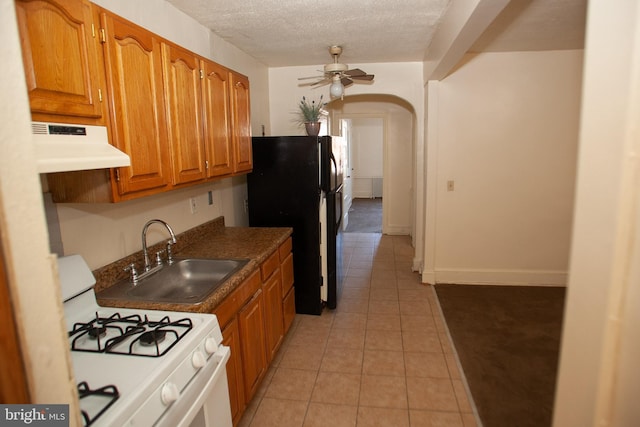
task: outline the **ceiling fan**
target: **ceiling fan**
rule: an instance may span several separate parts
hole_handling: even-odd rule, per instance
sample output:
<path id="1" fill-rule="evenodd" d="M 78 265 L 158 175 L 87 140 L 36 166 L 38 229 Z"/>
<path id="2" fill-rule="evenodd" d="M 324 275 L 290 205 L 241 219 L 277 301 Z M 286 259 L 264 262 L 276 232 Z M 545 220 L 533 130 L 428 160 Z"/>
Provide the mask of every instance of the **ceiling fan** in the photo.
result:
<path id="1" fill-rule="evenodd" d="M 328 51 L 333 57 L 333 63 L 324 65 L 324 73 L 322 76 L 302 77 L 297 80 L 304 80 L 315 79 L 318 81 L 299 84 L 302 86 L 307 85 L 315 87 L 319 87 L 331 83 L 330 90 L 331 97 L 338 98 L 343 97 L 345 87 L 352 85 L 356 81 L 373 81 L 374 75 L 366 73 L 360 69 L 348 69 L 348 65 L 337 62 L 342 50 L 342 46 L 331 46 Z"/>

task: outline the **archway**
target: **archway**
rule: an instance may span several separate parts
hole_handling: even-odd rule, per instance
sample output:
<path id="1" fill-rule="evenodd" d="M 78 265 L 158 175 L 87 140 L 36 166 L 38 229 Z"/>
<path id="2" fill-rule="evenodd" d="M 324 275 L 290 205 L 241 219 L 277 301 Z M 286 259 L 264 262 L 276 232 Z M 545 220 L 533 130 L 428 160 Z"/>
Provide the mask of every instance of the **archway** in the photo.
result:
<path id="1" fill-rule="evenodd" d="M 416 114 L 411 104 L 403 99 L 396 96 L 384 94 L 364 94 L 347 96 L 342 99 L 333 101 L 328 104 L 330 134 L 346 136 L 349 140 L 349 125 L 365 124 L 371 128 L 378 128 L 382 134 L 379 139 L 381 147 L 380 157 L 382 169 L 380 179 L 369 171 L 359 176 L 360 183 L 355 181 L 350 172 L 358 173 L 355 169 L 356 162 L 369 161 L 376 161 L 377 155 L 367 155 L 357 159 L 348 159 L 348 169 L 345 181 L 345 205 L 343 210 L 347 215 L 354 196 L 366 197 L 368 193 L 376 197 L 380 193 L 383 202 L 382 227 L 382 234 L 409 235 L 414 236 L 415 231 L 416 169 Z M 367 149 L 367 141 L 356 141 L 361 151 Z M 358 167 L 362 169 L 363 163 L 358 163 Z M 382 190 L 378 194 L 378 185 Z M 348 224 L 348 216 L 344 222 Z"/>

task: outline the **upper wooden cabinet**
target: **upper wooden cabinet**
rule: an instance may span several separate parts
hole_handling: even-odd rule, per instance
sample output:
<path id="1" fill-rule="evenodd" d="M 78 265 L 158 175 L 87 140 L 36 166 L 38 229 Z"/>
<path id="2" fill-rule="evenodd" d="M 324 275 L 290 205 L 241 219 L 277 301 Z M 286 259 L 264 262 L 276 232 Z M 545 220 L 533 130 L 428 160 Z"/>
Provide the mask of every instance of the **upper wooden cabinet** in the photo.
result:
<path id="1" fill-rule="evenodd" d="M 232 152 L 231 119 L 230 90 L 230 71 L 224 67 L 205 59 L 202 63 L 203 73 L 203 100 L 205 108 L 204 118 L 205 122 L 205 134 L 207 153 L 207 176 L 212 177 L 228 175 L 234 172 L 232 160 L 233 152 Z"/>
<path id="2" fill-rule="evenodd" d="M 173 184 L 182 184 L 206 179 L 205 146 L 204 134 L 202 84 L 203 76 L 200 59 L 193 53 L 188 50 L 163 42 L 164 86 L 167 103 L 166 113 L 168 124 L 168 132 L 172 155 Z"/>
<path id="3" fill-rule="evenodd" d="M 231 76 L 231 82 L 232 134 L 234 149 L 234 173 L 251 171 L 253 166 L 252 157 L 251 127 L 250 118 L 250 98 L 249 81 L 247 77 L 232 71 Z"/>
<path id="4" fill-rule="evenodd" d="M 215 179 L 251 172 L 252 166 L 249 78 L 172 43 L 131 22 L 85 0 L 15 0 L 21 36 L 25 70 L 34 120 L 80 123 L 108 126 L 110 143 L 131 156 L 131 166 L 127 167 L 48 174 L 49 188 L 55 202 L 80 203 L 125 201 Z"/>
<path id="5" fill-rule="evenodd" d="M 125 200 L 128 194 L 151 190 L 162 191 L 171 183 L 168 132 L 166 123 L 163 78 L 161 40 L 153 34 L 109 12 L 104 11 L 100 14 L 104 36 L 107 83 L 109 94 L 112 143 L 131 157 L 131 166 L 119 168 L 117 183 L 120 196 Z"/>
<path id="6" fill-rule="evenodd" d="M 69 122 L 97 125 L 106 125 L 106 107 L 101 101 L 104 96 L 104 72 L 98 36 L 98 19 L 89 2 L 84 0 L 15 0 L 27 86 L 33 120 Z"/>

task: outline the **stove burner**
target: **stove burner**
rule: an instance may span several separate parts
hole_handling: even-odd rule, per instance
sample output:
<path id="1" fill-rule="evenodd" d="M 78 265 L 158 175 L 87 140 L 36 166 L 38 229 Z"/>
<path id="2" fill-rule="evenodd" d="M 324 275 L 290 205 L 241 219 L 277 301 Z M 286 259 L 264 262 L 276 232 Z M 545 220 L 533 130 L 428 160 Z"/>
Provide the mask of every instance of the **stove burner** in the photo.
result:
<path id="1" fill-rule="evenodd" d="M 166 335 L 166 331 L 157 329 L 155 330 L 147 331 L 140 336 L 139 341 L 142 346 L 150 346 L 157 345 L 165 340 Z"/>
<path id="2" fill-rule="evenodd" d="M 106 327 L 90 327 L 92 328 L 88 329 L 88 334 L 89 338 L 94 340 L 106 336 L 107 331 Z"/>

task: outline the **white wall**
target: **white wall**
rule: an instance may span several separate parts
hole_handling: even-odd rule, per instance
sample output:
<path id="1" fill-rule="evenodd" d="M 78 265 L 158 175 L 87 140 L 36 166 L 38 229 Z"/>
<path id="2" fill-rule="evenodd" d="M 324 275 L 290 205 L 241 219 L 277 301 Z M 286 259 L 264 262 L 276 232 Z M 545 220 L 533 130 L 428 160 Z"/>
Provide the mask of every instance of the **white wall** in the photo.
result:
<path id="1" fill-rule="evenodd" d="M 365 117 L 354 117 L 351 121 L 352 130 L 351 135 L 351 178 L 353 181 L 353 198 L 369 198 L 374 197 L 373 191 L 374 179 L 383 179 L 383 147 L 385 127 L 383 118 Z"/>
<path id="2" fill-rule="evenodd" d="M 640 426 L 640 407 L 637 402 L 640 385 L 640 335 L 638 331 L 640 307 L 640 252 L 638 231 L 640 227 L 640 165 L 638 158 L 640 139 L 638 128 L 640 113 L 640 5 L 636 2 L 610 2 L 606 0 L 589 0 L 584 68 L 584 87 L 580 131 L 580 147 L 569 283 L 567 293 L 553 424 L 557 427 L 608 426 Z"/>
<path id="3" fill-rule="evenodd" d="M 431 181 L 435 194 L 426 208 L 428 217 L 432 213 L 434 222 L 427 226 L 428 239 L 433 239 L 433 251 L 426 254 L 423 280 L 430 282 L 532 284 L 565 284 L 570 242 L 576 165 L 581 83 L 582 50 L 542 52 L 489 53 L 467 56 L 453 73 L 429 90 L 437 111 L 429 111 L 429 125 L 435 129 L 428 143 L 435 147 L 431 153 L 436 156 L 427 171 L 427 181 Z M 454 181 L 454 191 L 447 191 L 448 180 Z"/>
<path id="4" fill-rule="evenodd" d="M 227 225 L 248 225 L 248 218 L 244 210 L 244 200 L 246 196 L 246 178 L 241 176 L 172 192 L 117 204 L 57 204 L 60 227 L 65 254 L 79 253 L 83 255 L 92 269 L 100 267 L 141 249 L 140 233 L 145 222 L 153 218 L 159 218 L 167 221 L 177 233 L 181 232 L 208 221 L 223 214 Z M 249 77 L 251 89 L 252 133 L 260 133 L 262 124 L 269 125 L 268 104 L 268 78 L 267 67 L 221 39 L 191 18 L 164 0 L 146 0 L 133 2 L 125 0 L 98 0 L 96 3 L 125 18 L 187 48 Z M 198 210 L 196 214 L 191 214 L 188 199 L 192 197 L 197 198 Z M 214 206 L 207 206 L 207 193 L 210 189 L 214 195 Z M 149 234 L 150 243 L 161 240 L 164 234 Z"/>
<path id="5" fill-rule="evenodd" d="M 3 74 L 0 80 L 0 116 L 4 122 L 0 129 L 0 146 L 3 150 L 0 159 L 0 237 L 6 264 L 6 270 L 11 296 L 11 306 L 18 322 L 18 331 L 23 359 L 27 373 L 31 402 L 40 404 L 65 403 L 70 405 L 71 426 L 78 420 L 78 407 L 74 395 L 76 386 L 71 372 L 70 361 L 66 356 L 68 345 L 62 315 L 62 303 L 55 264 L 55 257 L 48 252 L 47 231 L 30 127 L 30 114 L 15 14 L 15 3 L 11 0 L 0 0 L 0 59 L 3 64 Z"/>

